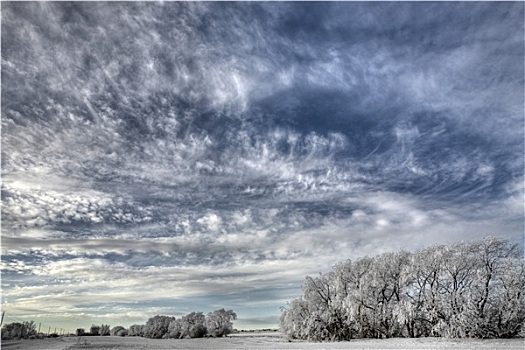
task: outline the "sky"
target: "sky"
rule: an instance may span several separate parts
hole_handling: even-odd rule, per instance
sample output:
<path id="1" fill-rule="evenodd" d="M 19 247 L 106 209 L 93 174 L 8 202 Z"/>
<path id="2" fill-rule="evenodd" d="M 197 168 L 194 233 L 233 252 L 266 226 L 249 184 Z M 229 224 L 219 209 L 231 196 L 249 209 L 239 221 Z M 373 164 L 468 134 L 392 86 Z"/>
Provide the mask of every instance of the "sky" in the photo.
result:
<path id="1" fill-rule="evenodd" d="M 70 329 L 104 323 L 113 326 L 139 324 L 158 314 L 179 317 L 192 311 L 209 312 L 222 307 L 237 312 L 236 329 L 277 327 L 281 306 L 300 295 L 303 278 L 327 271 L 337 262 L 403 249 L 414 251 L 431 245 L 476 240 L 490 235 L 524 244 L 524 2 L 343 2 L 235 2 L 61 2 L 25 3 L 1 2 L 2 310 L 15 317 Z"/>

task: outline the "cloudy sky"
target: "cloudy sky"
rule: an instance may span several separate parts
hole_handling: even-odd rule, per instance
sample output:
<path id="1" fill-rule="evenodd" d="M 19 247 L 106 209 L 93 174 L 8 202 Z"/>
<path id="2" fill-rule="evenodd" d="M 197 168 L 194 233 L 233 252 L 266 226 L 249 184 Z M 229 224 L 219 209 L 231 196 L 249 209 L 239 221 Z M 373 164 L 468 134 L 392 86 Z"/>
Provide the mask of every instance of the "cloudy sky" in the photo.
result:
<path id="1" fill-rule="evenodd" d="M 523 243 L 524 221 L 523 185 L 524 179 L 524 3 L 187 3 L 161 2 L 137 3 L 1 3 L 2 189 L 2 308 L 11 315 L 68 328 L 104 323 L 128 326 L 158 314 L 179 316 L 195 310 L 206 312 L 223 307 L 237 311 L 237 328 L 275 327 L 285 301 L 300 295 L 303 277 L 326 271 L 337 261 L 401 249 L 415 250 L 433 244 L 476 239 L 491 235 Z"/>

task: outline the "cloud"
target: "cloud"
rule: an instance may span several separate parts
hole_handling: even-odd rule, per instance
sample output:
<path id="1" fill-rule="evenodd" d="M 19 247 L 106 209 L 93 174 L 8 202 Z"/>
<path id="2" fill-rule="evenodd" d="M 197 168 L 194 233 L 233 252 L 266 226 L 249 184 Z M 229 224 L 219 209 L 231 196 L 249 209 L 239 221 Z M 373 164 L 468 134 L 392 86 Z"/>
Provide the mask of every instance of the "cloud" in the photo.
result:
<path id="1" fill-rule="evenodd" d="M 219 228 L 222 222 L 222 219 L 214 213 L 210 213 L 196 220 L 197 224 L 204 226 L 207 230 L 212 231 L 218 231 Z"/>
<path id="2" fill-rule="evenodd" d="M 79 224 L 124 223 L 138 223 L 151 221 L 151 213 L 133 205 L 133 203 L 126 202 L 120 197 L 113 199 L 109 195 L 95 191 L 71 192 L 67 193 L 43 190 L 15 182 L 13 185 L 5 184 L 3 190 L 3 199 L 5 206 L 2 212 L 4 219 L 14 231 L 22 228 L 39 227 L 44 227 L 52 225 L 71 224 Z"/>

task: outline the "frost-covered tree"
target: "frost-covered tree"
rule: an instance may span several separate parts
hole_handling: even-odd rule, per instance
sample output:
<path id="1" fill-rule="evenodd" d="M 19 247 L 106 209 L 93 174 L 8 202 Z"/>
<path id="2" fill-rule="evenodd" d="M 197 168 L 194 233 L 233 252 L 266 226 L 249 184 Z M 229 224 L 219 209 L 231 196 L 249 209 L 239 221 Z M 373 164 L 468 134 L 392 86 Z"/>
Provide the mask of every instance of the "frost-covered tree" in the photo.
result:
<path id="1" fill-rule="evenodd" d="M 465 326 L 465 314 L 469 295 L 476 272 L 476 258 L 472 250 L 472 246 L 462 243 L 457 244 L 442 247 L 440 251 L 440 257 L 442 262 L 440 278 L 438 281 L 438 288 L 437 313 L 438 321 L 434 328 L 434 332 L 442 336 L 451 337 L 464 337 L 469 335 Z"/>
<path id="2" fill-rule="evenodd" d="M 201 338 L 205 336 L 207 332 L 205 324 L 206 318 L 202 312 L 191 312 L 181 318 L 180 322 L 181 326 L 181 333 L 180 338 Z"/>
<path id="3" fill-rule="evenodd" d="M 305 301 L 301 298 L 294 299 L 288 303 L 288 308 L 282 308 L 282 311 L 280 319 L 280 324 L 282 332 L 288 336 L 293 339 L 307 339 L 308 335 L 305 331 L 305 324 L 309 317 L 309 312 L 308 307 Z"/>
<path id="4" fill-rule="evenodd" d="M 338 305 L 338 290 L 336 281 L 335 272 L 331 272 L 314 278 L 307 277 L 305 281 L 304 290 L 306 304 L 309 311 L 305 325 L 308 335 L 308 339 L 315 340 L 345 339 L 348 332 L 346 325 L 346 320 Z"/>
<path id="5" fill-rule="evenodd" d="M 523 293 L 525 286 L 522 253 L 518 246 L 505 241 L 489 238 L 472 246 L 473 253 L 477 258 L 476 276 L 473 280 L 469 295 L 469 302 L 465 311 L 465 322 L 468 326 L 468 331 L 472 336 L 481 337 L 511 337 L 517 335 L 522 326 L 525 312 Z"/>
<path id="6" fill-rule="evenodd" d="M 157 315 L 149 319 L 144 327 L 143 333 L 145 337 L 149 338 L 160 339 L 166 336 L 167 338 L 168 329 L 170 322 L 174 321 L 175 317 Z"/>
<path id="7" fill-rule="evenodd" d="M 459 243 L 447 246 L 433 246 L 415 253 L 404 252 L 387 253 L 374 257 L 365 257 L 352 261 L 348 260 L 335 266 L 332 271 L 314 278 L 306 277 L 303 287 L 303 294 L 300 298 L 292 300 L 282 312 L 280 322 L 281 331 L 291 338 L 315 340 L 343 340 L 353 338 L 376 338 L 429 336 L 452 337 L 514 337 L 523 330 L 525 318 L 525 267 L 522 249 L 504 240 L 488 238 L 482 241 L 470 243 Z"/>
<path id="8" fill-rule="evenodd" d="M 222 337 L 227 335 L 231 333 L 233 329 L 233 322 L 237 317 L 236 313 L 232 310 L 225 310 L 224 308 L 217 310 L 210 313 L 206 316 L 205 322 L 205 326 L 207 330 L 207 333 L 214 337 Z"/>
<path id="9" fill-rule="evenodd" d="M 404 329 L 404 325 L 400 322 L 397 316 L 399 312 L 405 286 L 406 285 L 404 272 L 406 269 L 410 259 L 410 253 L 402 251 L 395 253 L 387 253 L 377 256 L 373 261 L 371 265 L 371 270 L 368 275 L 369 291 L 373 296 L 369 302 L 370 306 L 369 310 L 372 311 L 371 331 L 374 337 L 384 338 L 397 337 L 402 336 Z"/>
<path id="10" fill-rule="evenodd" d="M 494 306 L 490 308 L 491 324 L 491 331 L 490 335 L 502 338 L 508 338 L 518 336 L 523 330 L 525 326 L 525 262 L 521 260 L 517 262 L 513 259 L 506 259 L 503 264 L 502 269 L 504 272 L 497 277 L 497 283 L 499 286 L 500 296 Z"/>
<path id="11" fill-rule="evenodd" d="M 225 336 L 233 331 L 233 321 L 237 316 L 233 310 L 225 310 L 224 308 L 211 312 L 206 316 L 201 312 L 192 312 L 178 319 L 174 317 L 164 316 L 156 316 L 149 319 L 145 325 L 134 325 L 129 328 L 128 336 L 142 336 L 152 338 L 174 338 L 178 339 L 187 338 L 199 338 L 203 337 L 209 333 L 211 336 L 218 337 Z"/>
<path id="12" fill-rule="evenodd" d="M 171 321 L 168 327 L 168 337 L 177 339 L 181 338 L 182 334 L 182 322 L 180 319 L 176 319 L 172 321 Z"/>
<path id="13" fill-rule="evenodd" d="M 433 325 L 437 322 L 434 313 L 437 295 L 438 279 L 440 272 L 440 261 L 434 253 L 436 247 L 432 247 L 409 256 L 409 261 L 405 267 L 402 277 L 401 299 L 398 305 L 395 313 L 398 322 L 403 325 L 405 336 L 411 337 L 430 336 Z"/>

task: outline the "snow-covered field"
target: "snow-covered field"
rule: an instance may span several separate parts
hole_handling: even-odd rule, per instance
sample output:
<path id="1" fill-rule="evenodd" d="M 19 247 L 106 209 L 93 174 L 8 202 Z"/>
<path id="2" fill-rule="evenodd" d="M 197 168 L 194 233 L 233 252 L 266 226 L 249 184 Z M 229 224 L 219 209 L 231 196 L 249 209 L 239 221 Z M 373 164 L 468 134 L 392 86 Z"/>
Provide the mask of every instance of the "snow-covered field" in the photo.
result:
<path id="1" fill-rule="evenodd" d="M 504 349 L 508 350 L 512 349 L 521 350 L 525 349 L 525 339 L 493 340 L 455 340 L 435 338 L 411 339 L 363 340 L 355 340 L 347 342 L 324 343 L 290 342 L 276 334 L 244 334 L 240 336 L 232 336 L 225 338 L 186 339 L 182 340 L 172 339 L 158 340 L 134 337 L 78 337 L 2 342 L 2 349 L 41 350 L 74 350 L 81 349 L 88 350 L 131 349 L 135 350 L 200 349 L 305 349 L 414 349 L 453 349 L 470 350 L 485 349 L 495 350 Z"/>

